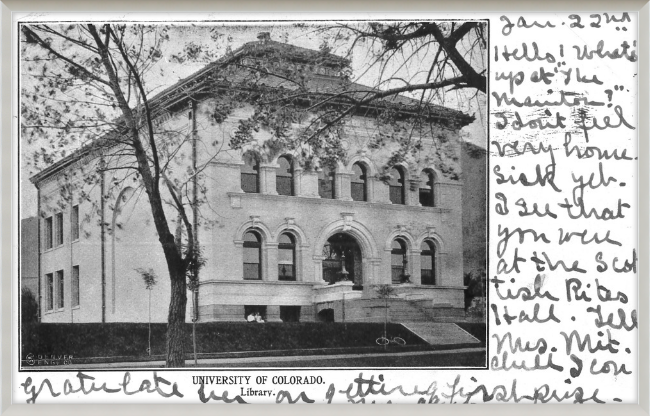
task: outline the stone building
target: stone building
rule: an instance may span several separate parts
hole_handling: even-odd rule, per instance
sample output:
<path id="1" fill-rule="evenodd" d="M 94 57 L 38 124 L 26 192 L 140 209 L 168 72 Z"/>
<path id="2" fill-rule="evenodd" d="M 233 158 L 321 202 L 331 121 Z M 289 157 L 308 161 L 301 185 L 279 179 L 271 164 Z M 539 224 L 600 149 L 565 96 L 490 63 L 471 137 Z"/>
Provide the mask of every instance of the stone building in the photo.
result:
<path id="1" fill-rule="evenodd" d="M 29 290 L 35 297 L 38 291 L 38 227 L 38 220 L 34 217 L 30 217 L 21 220 L 20 229 L 21 240 L 20 249 L 20 288 Z"/>
<path id="2" fill-rule="evenodd" d="M 385 318 L 375 291 L 380 284 L 394 287 L 392 319 L 419 320 L 454 318 L 464 313 L 463 194 L 460 129 L 471 122 L 473 117 L 443 107 L 431 106 L 428 113 L 437 130 L 419 138 L 422 148 L 391 168 L 384 169 L 396 147 L 376 144 L 377 123 L 359 111 L 347 125 L 342 143 L 345 155 L 336 166 L 304 165 L 301 154 L 264 146 L 264 131 L 260 131 L 259 145 L 237 150 L 227 146 L 241 121 L 251 114 L 247 105 L 237 106 L 226 119 L 213 122 L 218 99 L 213 93 L 206 93 L 205 85 L 215 82 L 215 74 L 226 73 L 236 80 L 238 68 L 264 62 L 276 66 L 273 57 L 282 56 L 280 64 L 303 70 L 314 93 L 341 89 L 341 67 L 347 63 L 340 57 L 273 41 L 263 36 L 155 96 L 150 102 L 157 110 L 156 125 L 185 125 L 199 140 L 218 141 L 224 145 L 210 161 L 203 177 L 206 203 L 200 208 L 201 224 L 198 237 L 205 259 L 196 293 L 189 297 L 187 319 L 195 317 L 200 321 L 243 321 L 250 314 L 258 312 L 268 321 L 380 321 Z M 170 289 L 164 258 L 154 227 L 146 195 L 136 187 L 124 186 L 110 197 L 100 197 L 113 180 L 102 172 L 101 182 L 88 191 L 85 199 L 75 195 L 66 203 L 59 198 L 68 181 L 84 181 L 70 172 L 94 164 L 97 156 L 80 150 L 31 178 L 38 189 L 40 230 L 39 245 L 39 294 L 42 322 L 119 322 L 166 321 Z M 383 100 L 409 117 L 419 116 L 410 110 L 418 101 L 397 95 Z M 146 289 L 141 276 L 142 270 L 151 270 L 160 278 L 150 291 Z M 318 65 L 305 63 L 316 56 Z"/>

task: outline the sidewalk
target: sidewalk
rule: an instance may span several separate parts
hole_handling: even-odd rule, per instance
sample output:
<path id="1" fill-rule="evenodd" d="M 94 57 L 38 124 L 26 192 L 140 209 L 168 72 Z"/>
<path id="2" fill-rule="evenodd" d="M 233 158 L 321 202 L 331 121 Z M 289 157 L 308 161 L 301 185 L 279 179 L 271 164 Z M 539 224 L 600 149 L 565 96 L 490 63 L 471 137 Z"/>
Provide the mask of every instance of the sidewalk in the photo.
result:
<path id="1" fill-rule="evenodd" d="M 196 367 L 193 360 L 186 360 L 186 368 L 217 367 L 246 367 L 273 364 L 277 364 L 278 367 L 283 367 L 282 363 L 311 362 L 318 362 L 322 365 L 327 361 L 337 362 L 348 360 L 366 360 L 376 358 L 394 358 L 415 357 L 436 356 L 467 353 L 485 353 L 485 348 L 465 348 L 450 350 L 428 351 L 399 352 L 383 353 L 326 355 L 316 356 L 312 355 L 306 356 L 280 356 L 232 358 L 217 358 L 199 359 Z M 131 369 L 154 368 L 164 368 L 165 361 L 133 362 L 102 363 L 61 365 L 54 368 L 41 366 L 27 367 L 31 369 L 82 370 L 105 369 Z M 332 367 L 338 367 L 337 363 L 332 363 Z"/>

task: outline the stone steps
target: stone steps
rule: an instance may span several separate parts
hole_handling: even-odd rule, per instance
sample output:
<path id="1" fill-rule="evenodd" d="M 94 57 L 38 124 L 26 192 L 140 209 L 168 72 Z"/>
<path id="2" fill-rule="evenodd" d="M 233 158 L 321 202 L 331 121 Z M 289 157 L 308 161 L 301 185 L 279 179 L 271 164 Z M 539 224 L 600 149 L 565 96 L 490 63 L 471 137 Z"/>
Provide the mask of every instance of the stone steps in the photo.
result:
<path id="1" fill-rule="evenodd" d="M 448 307 L 439 308 L 429 307 L 423 307 L 420 303 L 399 298 L 397 299 L 390 299 L 388 303 L 388 322 L 429 322 L 433 320 L 452 321 L 460 318 L 464 318 L 464 311 Z M 345 308 L 345 320 L 352 322 L 380 322 L 385 319 L 386 307 L 385 301 L 381 299 L 365 299 L 363 298 L 346 301 Z"/>

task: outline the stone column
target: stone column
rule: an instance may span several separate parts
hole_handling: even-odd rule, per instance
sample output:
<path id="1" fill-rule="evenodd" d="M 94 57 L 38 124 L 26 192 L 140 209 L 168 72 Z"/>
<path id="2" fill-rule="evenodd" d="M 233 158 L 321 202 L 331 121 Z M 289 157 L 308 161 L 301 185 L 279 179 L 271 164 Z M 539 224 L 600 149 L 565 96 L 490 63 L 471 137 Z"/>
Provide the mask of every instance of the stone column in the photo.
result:
<path id="1" fill-rule="evenodd" d="M 325 258 L 322 256 L 313 256 L 314 274 L 314 283 L 325 285 L 326 283 L 323 279 L 322 266 L 322 262 Z"/>
<path id="2" fill-rule="evenodd" d="M 320 198 L 318 186 L 318 173 L 314 171 L 310 170 L 302 170 L 301 189 L 301 193 L 296 195 L 313 198 Z"/>
<path id="3" fill-rule="evenodd" d="M 409 254 L 408 259 L 409 257 L 410 272 L 411 276 L 410 279 L 412 283 L 417 285 L 421 285 L 421 251 L 418 247 L 418 249 L 412 249 Z"/>
<path id="4" fill-rule="evenodd" d="M 265 266 L 267 267 L 266 273 L 263 273 L 263 279 L 271 281 L 278 281 L 278 269 L 277 265 L 278 261 L 278 243 L 266 243 L 266 257 L 267 261 Z"/>
<path id="5" fill-rule="evenodd" d="M 302 188 L 302 180 L 304 176 L 304 170 L 300 167 L 294 167 L 293 172 L 293 195 L 297 196 L 301 196 L 303 191 Z"/>
<path id="6" fill-rule="evenodd" d="M 219 267 L 217 269 L 218 275 L 222 275 L 218 278 L 225 280 L 243 280 L 244 271 L 243 270 L 243 240 L 238 240 L 234 242 L 234 251 L 233 255 L 223 259 L 224 261 L 220 263 Z M 219 259 L 223 251 L 219 249 L 219 255 L 215 257 Z M 215 246 L 215 250 L 217 250 L 219 246 Z"/>
<path id="7" fill-rule="evenodd" d="M 212 162 L 212 174 L 214 178 L 219 178 L 219 182 L 217 186 L 221 188 L 225 188 L 226 192 L 236 192 L 243 193 L 241 186 L 241 167 L 245 164 L 240 161 L 224 161 L 220 160 L 218 161 Z"/>
<path id="8" fill-rule="evenodd" d="M 315 308 L 311 305 L 301 305 L 300 318 L 298 319 L 302 322 L 312 322 L 316 321 L 316 315 Z"/>
<path id="9" fill-rule="evenodd" d="M 419 199 L 419 193 L 420 179 L 409 179 L 406 188 L 406 201 L 405 201 L 407 205 L 417 206 L 421 206 Z"/>
<path id="10" fill-rule="evenodd" d="M 447 267 L 446 263 L 447 263 L 446 253 L 437 253 L 436 264 L 436 285 L 442 286 L 445 285 L 450 285 L 453 283 L 448 281 L 445 271 Z M 462 275 L 461 277 L 461 286 L 462 284 Z"/>
<path id="11" fill-rule="evenodd" d="M 373 183 L 373 202 L 381 203 L 386 204 L 391 204 L 389 193 L 389 186 L 377 179 L 373 178 L 371 180 Z"/>
<path id="12" fill-rule="evenodd" d="M 266 315 L 267 322 L 282 322 L 281 318 L 280 317 L 280 306 L 272 305 L 268 305 L 267 308 L 267 317 Z"/>
<path id="13" fill-rule="evenodd" d="M 352 175 L 348 173 L 335 172 L 335 193 L 336 199 L 350 201 L 352 201 L 350 179 Z"/>
<path id="14" fill-rule="evenodd" d="M 277 195 L 276 186 L 276 173 L 277 165 L 269 164 L 260 164 L 259 168 L 260 170 L 260 193 L 262 194 Z"/>

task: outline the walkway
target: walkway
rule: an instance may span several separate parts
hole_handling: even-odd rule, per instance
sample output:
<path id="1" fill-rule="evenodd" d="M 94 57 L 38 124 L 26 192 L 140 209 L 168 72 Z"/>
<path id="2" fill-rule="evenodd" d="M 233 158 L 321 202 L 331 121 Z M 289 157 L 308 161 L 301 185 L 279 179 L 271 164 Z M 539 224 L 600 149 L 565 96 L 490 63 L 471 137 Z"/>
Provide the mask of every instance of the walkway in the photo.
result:
<path id="1" fill-rule="evenodd" d="M 430 351 L 397 352 L 385 353 L 355 354 L 346 354 L 315 356 L 311 355 L 307 356 L 280 356 L 262 357 L 228 358 L 198 359 L 198 367 L 211 367 L 216 366 L 223 367 L 244 367 L 255 366 L 258 364 L 277 364 L 278 367 L 283 367 L 282 363 L 325 361 L 338 361 L 350 359 L 361 359 L 378 358 L 403 357 L 434 356 L 467 353 L 485 353 L 485 348 L 463 348 L 450 350 Z M 76 364 L 56 366 L 57 370 L 71 369 L 78 370 L 107 369 L 125 369 L 158 368 L 164 367 L 164 361 L 151 361 L 149 362 L 130 362 L 108 363 Z M 186 360 L 186 367 L 194 367 L 194 360 Z M 46 368 L 33 366 L 29 368 Z M 331 366 L 336 367 L 336 362 Z"/>
<path id="2" fill-rule="evenodd" d="M 453 323 L 416 322 L 403 322 L 402 324 L 411 331 L 432 345 L 468 344 L 481 344 L 479 340 L 457 325 Z"/>

